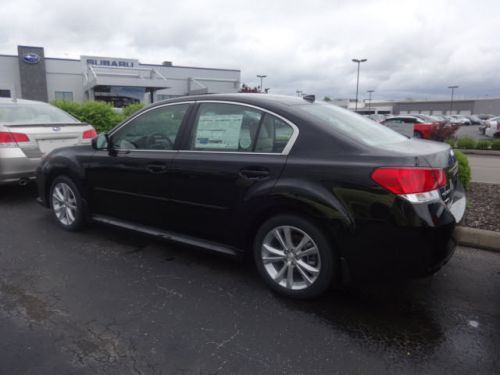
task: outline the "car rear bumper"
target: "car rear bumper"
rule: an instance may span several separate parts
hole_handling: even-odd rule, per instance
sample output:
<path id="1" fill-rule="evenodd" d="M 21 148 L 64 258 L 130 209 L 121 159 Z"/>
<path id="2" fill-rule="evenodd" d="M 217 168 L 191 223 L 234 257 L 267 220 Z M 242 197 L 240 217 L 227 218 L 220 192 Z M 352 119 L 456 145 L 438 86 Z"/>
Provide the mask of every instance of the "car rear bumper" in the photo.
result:
<path id="1" fill-rule="evenodd" d="M 28 158 L 20 149 L 10 148 L 0 149 L 0 184 L 16 183 L 24 179 L 35 179 L 35 171 L 40 162 L 40 158 Z"/>
<path id="2" fill-rule="evenodd" d="M 346 237 L 342 247 L 342 260 L 343 270 L 347 275 L 343 275 L 343 279 L 354 282 L 387 279 L 397 279 L 414 278 L 429 275 L 439 270 L 453 255 L 456 245 L 454 234 L 455 226 L 463 217 L 466 205 L 466 198 L 460 183 L 451 203 L 447 205 L 442 201 L 436 201 L 431 203 L 413 205 L 402 201 L 397 209 L 406 216 L 405 225 L 397 225 L 402 219 L 381 221 L 369 220 L 360 221 L 353 234 Z"/>

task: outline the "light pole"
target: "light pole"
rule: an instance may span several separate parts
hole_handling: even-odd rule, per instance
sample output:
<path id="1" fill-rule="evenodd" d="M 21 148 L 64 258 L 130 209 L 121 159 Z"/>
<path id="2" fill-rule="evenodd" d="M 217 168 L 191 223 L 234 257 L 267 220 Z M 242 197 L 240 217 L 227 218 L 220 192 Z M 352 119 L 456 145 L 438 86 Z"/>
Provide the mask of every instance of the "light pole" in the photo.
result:
<path id="1" fill-rule="evenodd" d="M 454 85 L 452 86 L 448 86 L 449 89 L 451 89 L 451 93 L 450 108 L 450 115 L 452 115 L 453 106 L 454 94 L 454 90 L 460 87 L 458 85 Z"/>
<path id="2" fill-rule="evenodd" d="M 357 112 L 358 97 L 359 83 L 360 65 L 362 63 L 367 61 L 367 59 L 352 59 L 353 62 L 357 63 L 357 76 L 356 95 L 356 99 L 355 108 L 355 112 Z"/>
<path id="3" fill-rule="evenodd" d="M 374 90 L 367 90 L 367 91 L 369 95 L 369 108 L 368 106 L 369 113 L 371 110 L 371 105 L 372 97 L 372 93 L 376 91 Z"/>
<path id="4" fill-rule="evenodd" d="M 263 79 L 267 77 L 267 75 L 257 75 L 258 78 L 260 78 L 260 90 L 262 93 L 263 87 Z"/>

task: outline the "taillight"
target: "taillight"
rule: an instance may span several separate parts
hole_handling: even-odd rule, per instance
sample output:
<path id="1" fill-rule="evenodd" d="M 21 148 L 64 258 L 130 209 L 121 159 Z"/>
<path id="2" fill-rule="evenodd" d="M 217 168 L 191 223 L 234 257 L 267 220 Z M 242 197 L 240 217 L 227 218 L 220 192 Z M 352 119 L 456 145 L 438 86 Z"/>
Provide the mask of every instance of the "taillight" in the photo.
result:
<path id="1" fill-rule="evenodd" d="M 9 132 L 0 132 L 0 144 L 13 143 L 17 143 L 30 142 L 29 137 L 25 134 L 21 133 Z"/>
<path id="2" fill-rule="evenodd" d="M 84 131 L 82 137 L 84 139 L 92 139 L 96 137 L 97 135 L 96 131 L 92 127 L 92 129 Z"/>
<path id="3" fill-rule="evenodd" d="M 439 189 L 446 186 L 447 181 L 444 169 L 420 168 L 378 168 L 373 171 L 371 176 L 372 180 L 385 189 L 395 194 L 414 202 L 425 202 L 439 198 Z"/>

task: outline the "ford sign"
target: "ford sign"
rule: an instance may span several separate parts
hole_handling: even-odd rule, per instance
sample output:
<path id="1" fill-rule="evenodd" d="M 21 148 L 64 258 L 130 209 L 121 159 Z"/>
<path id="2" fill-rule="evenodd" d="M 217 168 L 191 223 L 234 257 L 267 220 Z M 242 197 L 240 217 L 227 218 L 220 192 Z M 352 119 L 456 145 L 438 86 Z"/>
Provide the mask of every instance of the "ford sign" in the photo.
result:
<path id="1" fill-rule="evenodd" d="M 38 54 L 34 53 L 28 53 L 23 55 L 23 61 L 30 64 L 36 64 L 40 62 L 40 57 Z"/>

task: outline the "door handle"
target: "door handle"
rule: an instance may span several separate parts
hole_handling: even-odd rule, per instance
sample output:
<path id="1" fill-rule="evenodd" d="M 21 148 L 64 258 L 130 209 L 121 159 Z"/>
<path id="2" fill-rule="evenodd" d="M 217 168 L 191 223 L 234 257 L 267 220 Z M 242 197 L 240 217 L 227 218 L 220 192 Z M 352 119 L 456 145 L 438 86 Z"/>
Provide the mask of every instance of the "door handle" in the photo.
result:
<path id="1" fill-rule="evenodd" d="M 254 168 L 256 169 L 250 168 L 245 168 L 240 170 L 239 175 L 242 177 L 252 180 L 264 179 L 270 175 L 270 171 L 266 169 L 262 169 Z"/>
<path id="2" fill-rule="evenodd" d="M 168 168 L 166 165 L 158 164 L 148 164 L 146 168 L 148 171 L 155 174 L 159 174 L 164 173 L 166 172 Z"/>

